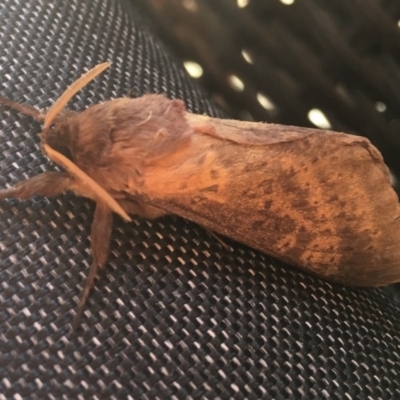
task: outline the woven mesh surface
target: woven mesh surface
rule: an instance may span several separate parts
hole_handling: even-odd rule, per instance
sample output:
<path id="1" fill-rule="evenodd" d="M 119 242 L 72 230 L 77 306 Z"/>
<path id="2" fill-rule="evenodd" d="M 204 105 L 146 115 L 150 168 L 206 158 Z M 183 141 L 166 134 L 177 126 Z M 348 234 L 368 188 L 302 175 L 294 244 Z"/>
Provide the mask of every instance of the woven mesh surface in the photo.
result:
<path id="1" fill-rule="evenodd" d="M 352 289 L 330 284 L 303 274 L 236 243 L 230 253 L 202 229 L 193 224 L 171 217 L 155 222 L 138 219 L 128 225 L 116 218 L 110 258 L 106 273 L 98 280 L 83 317 L 81 330 L 74 335 L 71 324 L 90 260 L 88 237 L 93 209 L 91 202 L 69 195 L 50 200 L 38 198 L 24 202 L 4 201 L 0 205 L 0 399 L 44 398 L 145 399 L 250 398 L 286 398 L 389 399 L 400 398 L 400 301 L 386 289 Z M 218 115 L 218 111 L 184 74 L 136 17 L 131 5 L 109 0 L 95 0 L 59 2 L 3 0 L 0 5 L 0 94 L 41 107 L 47 107 L 83 71 L 104 60 L 113 60 L 113 67 L 74 98 L 70 108 L 79 109 L 100 100 L 124 95 L 132 89 L 135 96 L 148 92 L 159 92 L 184 99 L 191 111 Z M 0 186 L 4 187 L 52 167 L 39 150 L 39 124 L 2 107 L 0 127 Z"/>

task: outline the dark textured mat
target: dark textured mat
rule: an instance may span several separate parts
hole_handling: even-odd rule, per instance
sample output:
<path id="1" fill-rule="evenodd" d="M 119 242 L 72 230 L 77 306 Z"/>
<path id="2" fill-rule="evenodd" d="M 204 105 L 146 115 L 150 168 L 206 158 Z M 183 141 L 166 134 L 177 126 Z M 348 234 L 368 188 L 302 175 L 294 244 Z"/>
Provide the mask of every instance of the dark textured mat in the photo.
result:
<path id="1" fill-rule="evenodd" d="M 36 198 L 27 202 L 3 201 L 0 205 L 0 399 L 45 398 L 145 399 L 184 398 L 286 398 L 389 399 L 400 398 L 400 303 L 388 290 L 352 289 L 326 283 L 293 270 L 243 246 L 231 243 L 235 250 L 228 252 L 203 230 L 193 224 L 171 217 L 152 223 L 139 219 L 128 225 L 116 218 L 108 271 L 98 280 L 85 312 L 80 332 L 74 335 L 70 326 L 89 263 L 89 234 L 93 203 L 70 195 L 51 200 Z M 97 101 L 123 95 L 132 89 L 135 96 L 148 92 L 162 92 L 185 100 L 190 110 L 218 116 L 218 111 L 184 74 L 147 30 L 118 2 L 96 0 L 56 2 L 6 0 L 0 4 L 0 94 L 41 107 L 47 107 L 83 71 L 104 60 L 113 60 L 113 67 L 73 99 L 71 108 L 80 109 Z M 2 106 L 0 132 L 0 186 L 4 187 L 52 167 L 39 150 L 39 124 Z"/>

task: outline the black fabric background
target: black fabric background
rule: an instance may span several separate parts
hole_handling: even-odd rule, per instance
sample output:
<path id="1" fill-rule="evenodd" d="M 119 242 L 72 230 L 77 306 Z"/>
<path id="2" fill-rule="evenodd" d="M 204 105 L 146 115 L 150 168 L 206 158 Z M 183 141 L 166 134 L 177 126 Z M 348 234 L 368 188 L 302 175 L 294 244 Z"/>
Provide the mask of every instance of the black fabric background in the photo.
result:
<path id="1" fill-rule="evenodd" d="M 226 241 L 234 247 L 232 252 L 226 251 L 200 227 L 173 217 L 151 222 L 137 218 L 129 225 L 116 218 L 107 272 L 97 282 L 83 317 L 81 330 L 74 335 L 71 324 L 90 261 L 88 238 L 93 209 L 92 202 L 68 194 L 55 199 L 36 198 L 25 202 L 3 201 L 0 206 L 0 399 L 43 398 L 145 399 L 286 398 L 389 399 L 400 398 L 400 301 L 387 289 L 353 289 L 324 282 L 296 271 L 246 247 Z M 147 30 L 131 3 L 108 0 L 93 0 L 60 2 L 3 0 L 0 6 L 0 91 L 2 95 L 40 107 L 48 107 L 65 88 L 84 71 L 100 62 L 111 59 L 113 67 L 71 100 L 70 108 L 79 110 L 98 101 L 133 93 L 134 97 L 149 92 L 157 92 L 184 99 L 190 111 L 221 115 L 208 99 L 185 75 L 182 69 Z M 0 121 L 0 186 L 4 187 L 53 167 L 40 152 L 38 134 L 41 127 L 29 118 L 2 107 Z"/>

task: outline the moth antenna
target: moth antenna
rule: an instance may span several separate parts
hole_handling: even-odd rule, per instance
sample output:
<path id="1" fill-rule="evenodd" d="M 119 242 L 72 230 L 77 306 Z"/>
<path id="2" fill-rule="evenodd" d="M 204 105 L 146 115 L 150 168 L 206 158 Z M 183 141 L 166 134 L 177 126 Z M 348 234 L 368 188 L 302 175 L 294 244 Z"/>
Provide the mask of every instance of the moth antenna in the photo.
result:
<path id="1" fill-rule="evenodd" d="M 77 178 L 80 182 L 86 185 L 92 191 L 96 198 L 104 203 L 113 211 L 122 217 L 126 221 L 130 222 L 132 220 L 129 216 L 110 194 L 97 183 L 89 176 L 70 160 L 66 157 L 53 149 L 49 145 L 45 144 L 43 146 L 44 150 L 50 159 L 61 166 L 73 176 Z"/>
<path id="2" fill-rule="evenodd" d="M 48 111 L 44 119 L 44 128 L 48 129 L 52 123 L 54 119 L 58 114 L 66 105 L 72 97 L 92 80 L 111 65 L 111 62 L 106 62 L 96 66 L 82 75 L 82 76 L 69 86 Z"/>
<path id="3" fill-rule="evenodd" d="M 33 117 L 36 121 L 41 122 L 43 122 L 44 118 L 44 116 L 41 111 L 32 106 L 28 104 L 19 103 L 1 96 L 0 97 L 0 104 L 3 104 L 25 115 L 27 115 Z"/>

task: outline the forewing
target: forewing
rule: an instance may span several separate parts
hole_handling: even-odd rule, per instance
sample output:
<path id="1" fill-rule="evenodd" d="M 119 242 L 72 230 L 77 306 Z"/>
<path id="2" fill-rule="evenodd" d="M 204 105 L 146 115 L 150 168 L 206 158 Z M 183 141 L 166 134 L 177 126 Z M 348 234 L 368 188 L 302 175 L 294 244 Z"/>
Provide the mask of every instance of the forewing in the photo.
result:
<path id="1" fill-rule="evenodd" d="M 277 140 L 263 145 L 261 139 L 254 145 L 245 145 L 219 138 L 208 138 L 207 151 L 202 143 L 205 139 L 197 137 L 194 144 L 198 151 L 207 153 L 198 159 L 198 175 L 182 174 L 176 169 L 176 182 L 146 191 L 143 200 L 245 244 L 323 277 L 346 284 L 368 286 L 383 285 L 400 280 L 400 212 L 397 197 L 390 185 L 388 171 L 378 151 L 365 138 L 335 133 L 326 134 L 315 130 L 291 136 L 290 140 Z"/>

